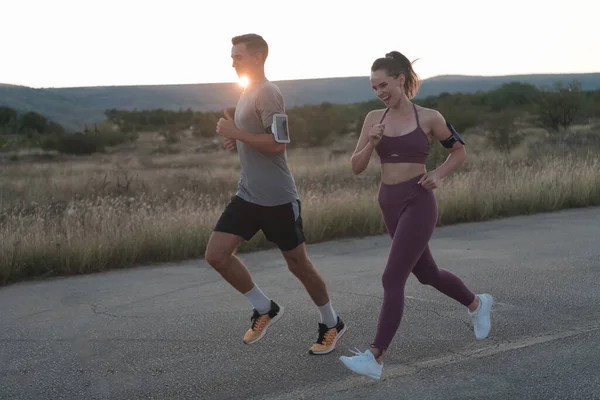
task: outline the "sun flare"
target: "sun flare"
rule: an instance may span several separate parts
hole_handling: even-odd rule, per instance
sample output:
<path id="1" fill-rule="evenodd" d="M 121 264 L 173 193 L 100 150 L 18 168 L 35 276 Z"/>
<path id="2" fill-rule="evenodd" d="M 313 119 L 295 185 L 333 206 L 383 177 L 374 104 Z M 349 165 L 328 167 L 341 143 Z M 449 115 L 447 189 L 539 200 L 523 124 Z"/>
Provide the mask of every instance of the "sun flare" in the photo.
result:
<path id="1" fill-rule="evenodd" d="M 247 87 L 249 83 L 249 79 L 245 76 L 243 76 L 239 78 L 238 84 L 242 87 Z"/>

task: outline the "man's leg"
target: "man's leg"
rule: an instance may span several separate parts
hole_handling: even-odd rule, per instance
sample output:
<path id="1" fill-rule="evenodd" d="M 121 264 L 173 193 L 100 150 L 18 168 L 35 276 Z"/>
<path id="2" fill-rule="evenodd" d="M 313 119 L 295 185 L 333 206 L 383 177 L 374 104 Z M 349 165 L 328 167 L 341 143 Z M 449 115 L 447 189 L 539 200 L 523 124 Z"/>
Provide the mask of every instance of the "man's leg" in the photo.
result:
<path id="1" fill-rule="evenodd" d="M 205 255 L 206 261 L 233 287 L 248 298 L 253 307 L 252 324 L 244 336 L 244 340 L 246 344 L 254 343 L 262 338 L 270 325 L 274 323 L 283 315 L 284 309 L 268 298 L 254 282 L 247 268 L 233 252 L 243 240 L 250 240 L 258 230 L 255 206 L 237 197 L 234 197 L 221 216 L 209 240 Z"/>
<path id="2" fill-rule="evenodd" d="M 233 255 L 234 249 L 244 240 L 243 237 L 224 232 L 214 231 L 211 235 L 206 249 L 205 258 L 208 264 L 212 266 L 228 283 L 241 293 L 245 294 L 254 288 L 254 283 L 250 274 L 245 266 L 237 256 Z"/>
<path id="3" fill-rule="evenodd" d="M 261 220 L 261 227 L 267 239 L 277 245 L 287 263 L 289 269 L 300 281 L 319 310 L 322 319 L 319 325 L 319 335 L 317 341 L 310 349 L 310 354 L 326 354 L 334 350 L 338 342 L 346 331 L 346 327 L 331 305 L 325 282 L 309 258 L 307 253 L 301 215 L 301 205 L 299 200 L 294 202 L 266 209 Z"/>
<path id="4" fill-rule="evenodd" d="M 318 308 L 329 305 L 329 297 L 327 291 L 326 285 L 323 279 L 312 263 L 308 256 L 305 243 L 300 243 L 295 249 L 281 252 L 287 264 L 290 271 L 293 275 L 297 277 L 304 286 L 313 301 Z M 329 326 L 334 326 L 337 321 L 335 315 L 328 321 L 322 321 Z"/>

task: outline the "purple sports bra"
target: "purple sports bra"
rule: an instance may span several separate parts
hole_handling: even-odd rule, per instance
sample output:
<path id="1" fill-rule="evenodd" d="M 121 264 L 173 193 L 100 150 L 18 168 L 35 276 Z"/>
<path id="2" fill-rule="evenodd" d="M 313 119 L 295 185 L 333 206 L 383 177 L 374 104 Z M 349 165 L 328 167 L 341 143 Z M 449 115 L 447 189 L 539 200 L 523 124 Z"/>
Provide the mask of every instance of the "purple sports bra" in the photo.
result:
<path id="1" fill-rule="evenodd" d="M 425 164 L 429 153 L 429 141 L 425 133 L 420 126 L 417 110 L 415 105 L 413 104 L 417 124 L 417 128 L 409 133 L 398 136 L 391 136 L 383 135 L 375 150 L 380 158 L 381 163 L 416 163 Z M 382 123 L 389 109 L 385 110 L 380 121 Z"/>

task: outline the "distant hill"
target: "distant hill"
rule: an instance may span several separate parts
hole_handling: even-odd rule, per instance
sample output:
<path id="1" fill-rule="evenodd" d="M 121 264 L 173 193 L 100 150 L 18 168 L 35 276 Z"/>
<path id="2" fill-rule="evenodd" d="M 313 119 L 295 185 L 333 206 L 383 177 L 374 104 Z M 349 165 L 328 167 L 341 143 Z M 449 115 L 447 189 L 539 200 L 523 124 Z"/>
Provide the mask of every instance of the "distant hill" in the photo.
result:
<path id="1" fill-rule="evenodd" d="M 21 86 L 0 84 L 0 105 L 6 105 L 22 111 L 36 111 L 61 124 L 70 130 L 82 129 L 84 124 L 104 121 L 104 110 L 113 108 L 122 109 L 191 109 L 197 111 L 219 110 L 234 105 L 241 90 L 236 83 L 214 83 L 208 84 L 86 87 L 37 89 Z M 492 77 L 452 75 L 434 77 L 424 80 L 417 97 L 420 98 L 445 92 L 453 93 L 462 92 L 466 93 L 491 90 L 504 83 L 516 81 L 525 82 L 541 87 L 550 85 L 559 80 L 565 81 L 579 80 L 586 91 L 600 89 L 600 72 L 586 74 L 547 74 L 496 76 Z M 286 99 L 286 103 L 288 107 L 325 102 L 344 104 L 367 101 L 375 98 L 367 77 L 346 77 L 317 79 L 277 81 Z"/>

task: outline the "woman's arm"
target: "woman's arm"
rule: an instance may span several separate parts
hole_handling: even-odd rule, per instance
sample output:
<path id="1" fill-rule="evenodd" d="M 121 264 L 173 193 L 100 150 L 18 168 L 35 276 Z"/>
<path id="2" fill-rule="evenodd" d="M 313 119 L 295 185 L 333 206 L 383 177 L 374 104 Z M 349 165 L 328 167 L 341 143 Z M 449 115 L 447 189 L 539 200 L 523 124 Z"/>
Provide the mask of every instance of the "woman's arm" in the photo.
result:
<path id="1" fill-rule="evenodd" d="M 369 138 L 369 132 L 373 124 L 374 118 L 376 111 L 372 111 L 367 114 L 363 123 L 360 136 L 355 149 L 351 157 L 352 170 L 355 175 L 359 175 L 361 173 L 368 167 L 374 147 Z"/>
<path id="2" fill-rule="evenodd" d="M 447 148 L 448 156 L 445 162 L 434 171 L 439 179 L 444 178 L 460 166 L 466 160 L 466 150 L 464 145 L 460 142 L 456 141 L 451 148 Z M 434 140 L 443 141 L 449 138 L 452 134 L 446 123 L 445 119 L 438 111 L 434 111 L 432 122 L 432 135 Z"/>
<path id="3" fill-rule="evenodd" d="M 426 188 L 431 189 L 437 188 L 439 181 L 447 176 L 459 167 L 466 160 L 466 150 L 464 146 L 460 141 L 456 141 L 450 148 L 447 148 L 448 156 L 444 163 L 434 170 L 425 174 L 419 182 Z M 432 129 L 431 128 L 431 133 L 433 140 L 443 141 L 449 138 L 453 134 L 448 127 L 444 118 L 438 111 L 432 110 L 428 110 L 431 114 L 430 121 Z"/>

